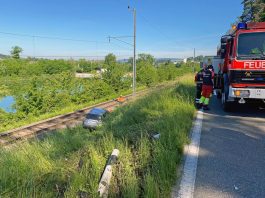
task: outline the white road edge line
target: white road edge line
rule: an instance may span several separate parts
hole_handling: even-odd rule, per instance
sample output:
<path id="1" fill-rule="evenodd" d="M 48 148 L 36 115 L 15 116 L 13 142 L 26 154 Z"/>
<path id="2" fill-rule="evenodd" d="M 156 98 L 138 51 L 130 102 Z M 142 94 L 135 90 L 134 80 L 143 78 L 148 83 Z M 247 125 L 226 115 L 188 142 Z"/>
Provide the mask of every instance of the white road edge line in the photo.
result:
<path id="1" fill-rule="evenodd" d="M 174 198 L 178 197 L 179 198 L 193 198 L 194 194 L 195 183 L 197 167 L 200 143 L 200 139 L 202 127 L 203 117 L 203 111 L 198 110 L 200 111 L 197 112 L 197 116 L 194 124 L 192 130 L 191 142 L 189 145 L 185 146 L 185 162 L 182 177 L 178 194 L 171 196 Z"/>

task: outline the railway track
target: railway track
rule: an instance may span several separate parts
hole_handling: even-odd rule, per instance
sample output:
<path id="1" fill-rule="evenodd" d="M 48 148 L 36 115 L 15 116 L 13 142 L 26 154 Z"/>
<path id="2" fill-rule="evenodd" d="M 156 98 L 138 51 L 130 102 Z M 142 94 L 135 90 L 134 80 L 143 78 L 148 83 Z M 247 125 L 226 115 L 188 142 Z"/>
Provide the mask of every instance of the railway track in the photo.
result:
<path id="1" fill-rule="evenodd" d="M 112 101 L 109 101 L 94 105 L 77 111 L 62 115 L 57 116 L 49 119 L 34 123 L 33 124 L 18 128 L 10 130 L 6 132 L 0 133 L 0 146 L 4 146 L 8 145 L 31 138 L 36 137 L 39 135 L 49 132 L 69 127 L 73 127 L 77 125 L 82 123 L 84 117 L 91 109 L 95 107 L 104 108 L 111 111 L 115 107 L 120 105 L 120 103 L 114 100 L 110 100 Z M 142 96 L 149 92 L 149 90 L 145 90 L 136 93 L 136 97 Z M 132 94 L 124 96 L 127 102 L 133 98 Z"/>

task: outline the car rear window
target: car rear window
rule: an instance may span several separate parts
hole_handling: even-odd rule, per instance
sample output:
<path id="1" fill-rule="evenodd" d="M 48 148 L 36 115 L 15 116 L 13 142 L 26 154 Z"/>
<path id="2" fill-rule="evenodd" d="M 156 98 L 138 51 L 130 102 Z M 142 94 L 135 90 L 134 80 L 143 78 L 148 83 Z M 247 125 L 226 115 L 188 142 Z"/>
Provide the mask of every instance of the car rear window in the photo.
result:
<path id="1" fill-rule="evenodd" d="M 92 114 L 87 114 L 86 118 L 88 119 L 99 120 L 101 119 L 101 116 L 100 115 Z"/>

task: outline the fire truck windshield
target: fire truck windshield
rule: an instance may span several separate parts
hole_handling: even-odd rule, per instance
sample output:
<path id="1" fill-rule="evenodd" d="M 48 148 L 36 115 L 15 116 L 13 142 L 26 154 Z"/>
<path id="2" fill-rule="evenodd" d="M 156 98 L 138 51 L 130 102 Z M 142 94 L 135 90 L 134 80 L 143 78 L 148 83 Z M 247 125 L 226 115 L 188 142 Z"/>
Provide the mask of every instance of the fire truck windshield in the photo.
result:
<path id="1" fill-rule="evenodd" d="M 248 59 L 255 60 L 264 60 L 265 58 L 265 32 L 257 32 L 255 33 L 241 33 L 238 38 L 237 57 L 240 60 L 244 60 Z"/>

